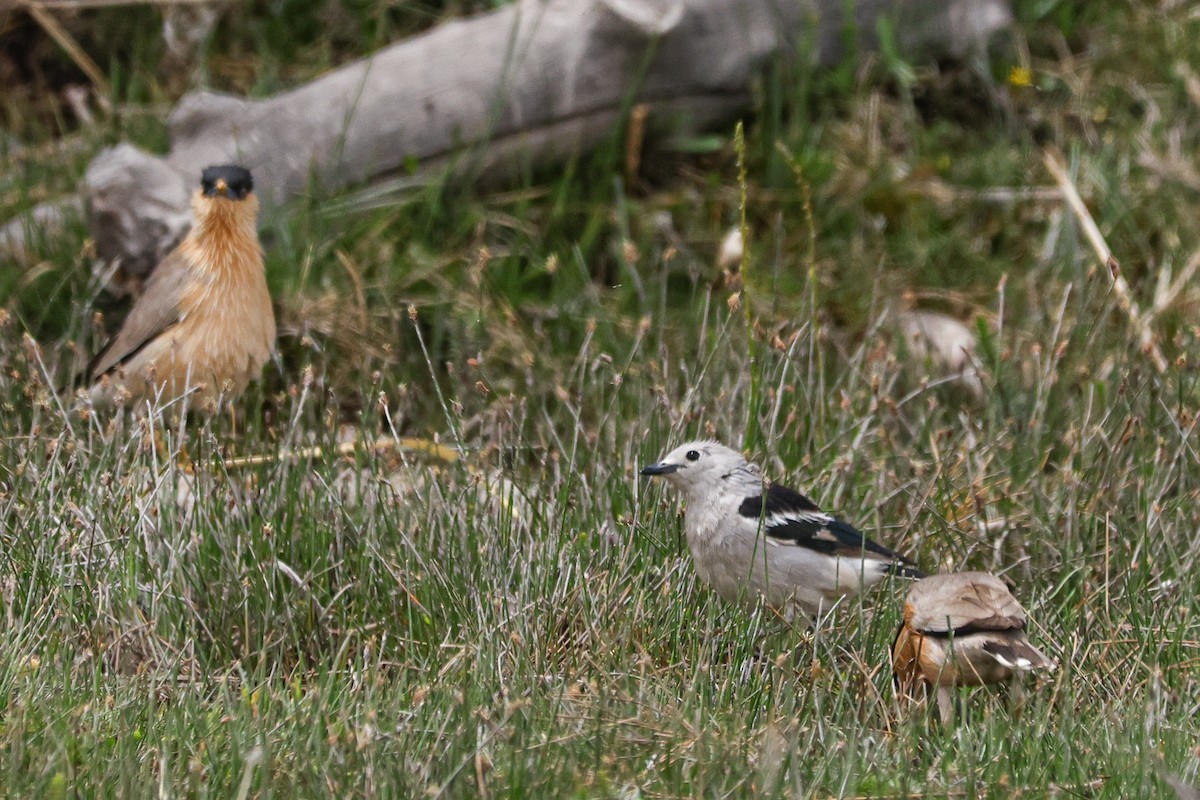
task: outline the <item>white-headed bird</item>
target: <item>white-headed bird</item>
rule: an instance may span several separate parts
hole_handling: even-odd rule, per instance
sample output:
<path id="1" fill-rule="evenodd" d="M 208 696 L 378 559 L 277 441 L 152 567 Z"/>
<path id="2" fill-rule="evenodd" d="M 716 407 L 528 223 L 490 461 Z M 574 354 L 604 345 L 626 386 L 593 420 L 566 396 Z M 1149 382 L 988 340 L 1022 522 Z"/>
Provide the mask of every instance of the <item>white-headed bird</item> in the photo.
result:
<path id="1" fill-rule="evenodd" d="M 685 444 L 641 471 L 643 476 L 661 476 L 683 494 L 686 502 L 684 526 L 687 542 L 699 576 L 726 601 L 753 604 L 762 596 L 766 604 L 789 617 L 797 611 L 810 619 L 839 600 L 876 584 L 889 574 L 911 577 L 922 576 L 910 560 L 870 540 L 851 525 L 823 511 L 806 496 L 780 485 L 765 482 L 758 468 L 734 450 L 710 440 Z"/>
<path id="2" fill-rule="evenodd" d="M 934 575 L 917 582 L 908 593 L 903 610 L 903 620 L 892 648 L 893 668 L 900 688 L 906 692 L 919 685 L 935 689 L 942 721 L 950 721 L 953 711 L 950 687 L 965 685 L 982 685 L 1004 681 L 1016 674 L 1039 668 L 1052 668 L 1054 663 L 1028 641 L 1025 632 L 1027 618 L 1023 608 L 999 578 L 985 572 L 964 572 Z"/>
<path id="3" fill-rule="evenodd" d="M 202 171 L 201 184 L 192 201 L 194 224 L 186 238 L 157 265 L 117 335 L 93 358 L 85 373 L 94 405 L 166 403 L 187 395 L 187 407 L 208 411 L 240 395 L 260 373 L 275 344 L 276 327 L 256 225 L 258 206 L 251 173 L 241 166 L 210 166 Z"/>

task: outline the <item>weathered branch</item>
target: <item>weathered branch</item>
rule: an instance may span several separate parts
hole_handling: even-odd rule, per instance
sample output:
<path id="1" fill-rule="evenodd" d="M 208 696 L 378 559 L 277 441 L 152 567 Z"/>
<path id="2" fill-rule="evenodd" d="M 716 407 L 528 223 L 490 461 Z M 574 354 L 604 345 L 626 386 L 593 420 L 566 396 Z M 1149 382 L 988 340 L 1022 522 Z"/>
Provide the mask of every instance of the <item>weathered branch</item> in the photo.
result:
<path id="1" fill-rule="evenodd" d="M 604 143 L 633 101 L 647 104 L 649 132 L 700 132 L 747 110 L 752 82 L 762 64 L 771 57 L 806 58 L 826 65 L 843 57 L 846 0 L 519 0 L 495 12 L 447 23 L 276 96 L 255 100 L 202 91 L 184 97 L 169 120 L 171 152 L 160 158 L 124 145 L 99 154 L 87 171 L 85 185 L 98 252 L 135 273 L 145 271 L 182 235 L 188 224 L 187 193 L 202 166 L 233 161 L 251 167 L 268 210 L 306 190 L 314 178 L 324 190 L 408 174 L 414 164 L 419 174 L 448 169 L 459 179 L 505 179 L 524 165 L 560 162 Z M 862 49 L 874 48 L 879 18 L 893 16 L 897 40 L 907 53 L 963 54 L 1009 21 L 1007 0 L 859 0 L 851 5 Z"/>

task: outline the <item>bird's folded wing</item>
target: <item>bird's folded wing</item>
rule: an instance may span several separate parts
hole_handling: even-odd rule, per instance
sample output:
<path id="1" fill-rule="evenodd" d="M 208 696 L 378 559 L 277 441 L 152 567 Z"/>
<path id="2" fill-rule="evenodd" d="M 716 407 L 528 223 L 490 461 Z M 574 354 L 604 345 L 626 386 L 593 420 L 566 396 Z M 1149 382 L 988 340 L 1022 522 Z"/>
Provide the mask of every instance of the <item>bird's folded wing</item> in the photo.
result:
<path id="1" fill-rule="evenodd" d="M 787 487 L 776 484 L 768 484 L 763 493 L 744 500 L 739 511 L 744 516 L 760 517 L 763 512 L 763 505 L 765 501 L 765 512 L 768 517 L 774 515 L 811 512 L 818 516 L 832 518 L 823 512 L 815 503 L 805 496 Z"/>
<path id="2" fill-rule="evenodd" d="M 135 303 L 118 334 L 92 359 L 85 372 L 86 379 L 94 380 L 127 361 L 156 337 L 179 321 L 181 298 L 186 288 L 190 269 L 186 259 L 177 248 L 156 267 L 146 285 L 144 292 Z"/>
<path id="3" fill-rule="evenodd" d="M 868 539 L 851 525 L 822 511 L 808 498 L 788 488 L 772 484 L 762 495 L 746 498 L 739 508 L 739 514 L 755 521 L 762 519 L 764 533 L 772 543 L 799 546 L 835 556 L 860 557 L 911 564 L 908 559 Z"/>
<path id="4" fill-rule="evenodd" d="M 1023 632 L 1003 633 L 993 634 L 983 645 L 983 650 L 997 662 L 1010 669 L 1024 670 L 1039 668 L 1054 667 L 1054 662 L 1042 652 L 1027 641 Z"/>
<path id="5" fill-rule="evenodd" d="M 1019 630 L 1024 628 L 1026 621 L 1024 610 L 1000 580 L 986 573 L 961 573 L 934 577 L 917 584 L 910 593 L 906 601 L 905 616 L 912 628 L 927 633 L 964 635 L 977 632 Z"/>

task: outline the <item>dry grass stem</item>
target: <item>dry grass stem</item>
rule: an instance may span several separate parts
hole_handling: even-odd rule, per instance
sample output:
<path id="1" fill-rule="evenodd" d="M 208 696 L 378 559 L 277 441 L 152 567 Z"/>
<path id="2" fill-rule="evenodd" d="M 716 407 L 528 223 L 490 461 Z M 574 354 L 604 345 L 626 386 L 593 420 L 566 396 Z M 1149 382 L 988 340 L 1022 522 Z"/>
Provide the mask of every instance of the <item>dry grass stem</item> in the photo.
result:
<path id="1" fill-rule="evenodd" d="M 1086 206 L 1060 157 L 1048 150 L 1043 152 L 1043 161 L 1047 169 L 1057 182 L 1069 207 L 1076 218 L 1098 259 L 1112 279 L 1112 286 L 1121 307 L 1127 315 L 1141 346 L 1142 352 L 1148 356 L 1157 372 L 1162 373 L 1166 372 L 1168 364 L 1148 324 L 1143 320 L 1137 303 L 1134 299 L 1130 288 L 1120 271 L 1119 264 Z"/>
<path id="2" fill-rule="evenodd" d="M 46 9 L 52 4 L 36 0 L 22 0 L 21 5 L 68 55 L 92 83 L 101 106 L 105 107 L 112 94 L 111 87 L 102 70 L 75 39 Z"/>

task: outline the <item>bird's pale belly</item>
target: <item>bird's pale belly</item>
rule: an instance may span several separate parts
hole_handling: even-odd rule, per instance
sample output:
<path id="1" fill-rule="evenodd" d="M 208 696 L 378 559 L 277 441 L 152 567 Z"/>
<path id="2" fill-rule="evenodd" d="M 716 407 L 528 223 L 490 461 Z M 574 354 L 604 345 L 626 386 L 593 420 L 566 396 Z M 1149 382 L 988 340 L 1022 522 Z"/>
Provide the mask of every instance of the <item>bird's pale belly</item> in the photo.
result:
<path id="1" fill-rule="evenodd" d="M 166 403 L 188 394 L 188 407 L 211 412 L 222 396 L 236 397 L 257 377 L 269 356 L 272 339 L 269 331 L 261 330 L 243 331 L 251 335 L 233 335 L 221 321 L 194 317 L 179 324 L 170 335 L 165 335 L 136 356 L 119 372 L 118 381 L 135 402 Z"/>
<path id="2" fill-rule="evenodd" d="M 763 537 L 727 538 L 718 541 L 695 539 L 689 542 L 698 575 L 726 601 L 748 605 L 756 604 L 760 597 L 770 606 L 780 610 L 794 609 L 811 616 L 823 608 L 829 608 L 839 597 L 856 594 L 864 582 L 863 563 L 857 560 L 831 557 L 798 548 L 769 544 Z"/>

